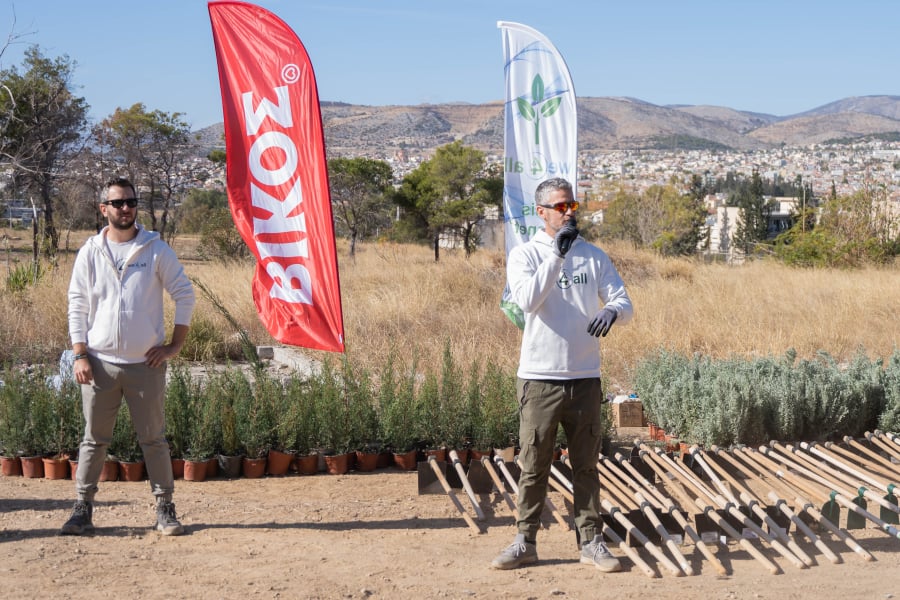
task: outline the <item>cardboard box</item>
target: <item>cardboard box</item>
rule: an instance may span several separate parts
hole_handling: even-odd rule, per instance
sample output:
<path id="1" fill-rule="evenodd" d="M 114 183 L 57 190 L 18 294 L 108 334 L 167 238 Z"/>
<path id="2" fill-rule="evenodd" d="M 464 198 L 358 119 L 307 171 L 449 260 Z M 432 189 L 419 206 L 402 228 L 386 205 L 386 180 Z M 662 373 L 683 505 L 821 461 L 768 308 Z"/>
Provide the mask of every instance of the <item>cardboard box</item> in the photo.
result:
<path id="1" fill-rule="evenodd" d="M 617 427 L 640 427 L 645 426 L 645 424 L 641 401 L 624 401 L 626 402 L 612 403 L 613 424 Z"/>

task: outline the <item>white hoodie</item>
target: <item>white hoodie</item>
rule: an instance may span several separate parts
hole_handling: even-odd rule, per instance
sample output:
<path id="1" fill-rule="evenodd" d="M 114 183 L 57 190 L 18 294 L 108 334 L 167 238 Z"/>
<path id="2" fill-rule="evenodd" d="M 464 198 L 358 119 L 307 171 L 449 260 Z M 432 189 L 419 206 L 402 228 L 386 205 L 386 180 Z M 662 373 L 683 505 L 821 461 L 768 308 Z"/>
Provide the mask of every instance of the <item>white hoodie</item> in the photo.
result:
<path id="1" fill-rule="evenodd" d="M 68 291 L 68 316 L 70 337 L 73 344 L 86 343 L 89 354 L 111 363 L 140 363 L 146 361 L 145 354 L 150 348 L 165 343 L 163 291 L 167 291 L 175 303 L 174 324 L 189 325 L 195 302 L 193 288 L 174 252 L 155 232 L 150 232 L 139 226 L 134 247 L 120 274 L 110 256 L 104 240 L 108 227 L 86 241 L 77 254 Z"/>
<path id="2" fill-rule="evenodd" d="M 512 249 L 508 257 L 507 274 L 512 299 L 524 312 L 525 324 L 517 376 L 524 379 L 561 380 L 600 377 L 601 361 L 597 338 L 587 332 L 588 325 L 601 308 L 600 302 L 618 313 L 614 328 L 628 322 L 633 317 L 633 307 L 622 280 L 605 251 L 577 237 L 564 259 L 554 253 L 554 239 L 541 229 L 531 240 Z"/>

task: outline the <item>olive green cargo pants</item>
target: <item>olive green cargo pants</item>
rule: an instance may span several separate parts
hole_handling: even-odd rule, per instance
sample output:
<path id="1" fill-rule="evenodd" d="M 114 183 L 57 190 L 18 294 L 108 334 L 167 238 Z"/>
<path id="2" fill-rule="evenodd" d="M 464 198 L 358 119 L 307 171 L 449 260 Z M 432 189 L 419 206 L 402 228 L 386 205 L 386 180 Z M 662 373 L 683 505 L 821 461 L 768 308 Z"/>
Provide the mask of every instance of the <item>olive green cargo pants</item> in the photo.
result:
<path id="1" fill-rule="evenodd" d="M 546 497 L 558 425 L 562 424 L 567 440 L 568 454 L 573 473 L 574 516 L 578 546 L 591 540 L 602 530 L 599 497 L 600 484 L 596 468 L 601 444 L 602 424 L 601 410 L 602 402 L 601 382 L 599 378 L 568 380 L 520 380 L 516 381 L 520 421 L 520 446 L 519 463 L 521 474 L 518 483 L 518 531 L 525 535 L 526 540 L 535 541 Z"/>

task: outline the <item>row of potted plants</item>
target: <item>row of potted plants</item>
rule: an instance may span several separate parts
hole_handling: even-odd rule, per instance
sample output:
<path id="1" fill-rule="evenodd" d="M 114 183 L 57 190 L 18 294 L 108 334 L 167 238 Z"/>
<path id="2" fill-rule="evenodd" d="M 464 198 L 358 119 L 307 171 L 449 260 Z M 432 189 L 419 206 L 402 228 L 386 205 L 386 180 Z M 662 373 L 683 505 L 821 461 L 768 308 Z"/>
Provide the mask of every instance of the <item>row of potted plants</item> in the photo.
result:
<path id="1" fill-rule="evenodd" d="M 416 364 L 400 366 L 390 357 L 377 374 L 356 368 L 346 356 L 338 361 L 326 361 L 316 373 L 308 376 L 293 372 L 275 375 L 262 368 L 246 368 L 239 365 L 209 366 L 197 377 L 186 362 L 171 364 L 166 399 L 167 434 L 173 458 L 201 462 L 220 456 L 238 456 L 259 460 L 274 451 L 299 456 L 315 453 L 333 455 L 355 452 L 406 454 L 430 448 L 504 448 L 515 444 L 518 427 L 515 397 L 515 377 L 491 362 L 462 370 L 446 348 L 439 372 L 419 371 Z M 51 374 L 41 367 L 6 367 L 0 374 L 0 455 L 7 457 L 39 456 L 76 459 L 84 425 L 79 387 L 69 379 L 50 384 Z M 140 461 L 141 450 L 123 402 L 108 453 L 120 462 Z"/>

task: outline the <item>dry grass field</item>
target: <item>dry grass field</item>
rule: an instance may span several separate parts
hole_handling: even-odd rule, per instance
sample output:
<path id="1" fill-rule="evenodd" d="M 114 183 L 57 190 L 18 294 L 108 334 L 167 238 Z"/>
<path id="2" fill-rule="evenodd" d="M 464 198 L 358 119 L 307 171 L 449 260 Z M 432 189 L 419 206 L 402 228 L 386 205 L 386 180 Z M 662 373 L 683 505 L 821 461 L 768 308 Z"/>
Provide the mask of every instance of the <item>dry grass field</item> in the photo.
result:
<path id="1" fill-rule="evenodd" d="M 614 389 L 628 390 L 635 363 L 661 348 L 716 357 L 781 355 L 793 347 L 802 359 L 823 350 L 842 361 L 863 350 L 869 358 L 886 357 L 898 346 L 897 316 L 900 312 L 900 268 L 854 270 L 799 270 L 766 260 L 739 266 L 713 265 L 682 259 L 664 259 L 620 243 L 606 247 L 627 285 L 635 306 L 635 318 L 628 326 L 615 327 L 601 343 L 605 377 Z M 345 244 L 338 245 L 347 354 L 353 362 L 376 370 L 390 353 L 407 364 L 415 358 L 422 367 L 438 366 L 445 343 L 449 343 L 456 362 L 464 367 L 490 359 L 513 371 L 517 363 L 520 334 L 498 307 L 505 280 L 503 251 L 479 251 L 467 260 L 461 252 L 444 251 L 436 264 L 428 247 L 392 244 L 360 244 L 355 258 L 350 258 Z M 0 335 L 5 340 L 0 359 L 53 360 L 68 346 L 66 332 L 66 290 L 74 254 L 63 252 L 56 265 L 37 286 L 20 293 L 0 292 Z M 195 238 L 181 237 L 172 244 L 185 263 L 188 274 L 204 283 L 224 304 L 258 346 L 275 343 L 259 322 L 250 294 L 253 264 L 221 264 L 197 260 Z M 233 337 L 233 331 L 205 298 L 201 297 L 194 323 L 219 329 L 223 338 Z M 7 272 L 18 261 L 29 259 L 30 234 L 20 231 L 6 232 L 9 245 L 20 250 L 6 252 Z M 77 249 L 87 232 L 68 235 L 68 248 Z M 310 351 L 312 358 L 324 358 L 328 353 Z"/>

